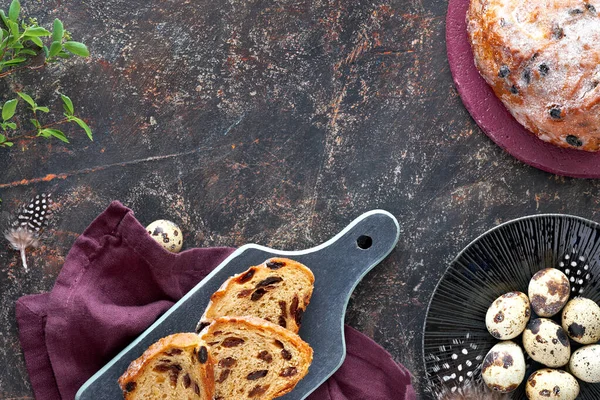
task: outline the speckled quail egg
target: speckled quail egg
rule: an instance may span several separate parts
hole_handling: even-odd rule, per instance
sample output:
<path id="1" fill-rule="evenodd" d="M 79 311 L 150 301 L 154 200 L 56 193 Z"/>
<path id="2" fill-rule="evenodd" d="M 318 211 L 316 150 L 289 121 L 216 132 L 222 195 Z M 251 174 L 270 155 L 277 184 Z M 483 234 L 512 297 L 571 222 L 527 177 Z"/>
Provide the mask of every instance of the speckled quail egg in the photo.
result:
<path id="1" fill-rule="evenodd" d="M 524 293 L 515 291 L 504 294 L 496 299 L 489 308 L 486 314 L 486 326 L 491 335 L 497 339 L 504 340 L 513 339 L 522 333 L 526 326 L 531 314 L 529 301 L 527 297 Z"/>
<path id="2" fill-rule="evenodd" d="M 593 300 L 579 297 L 569 301 L 564 308 L 562 314 L 562 326 L 570 338 L 579 343 L 584 344 L 591 344 L 600 341 L 600 308 Z"/>
<path id="3" fill-rule="evenodd" d="M 569 369 L 574 376 L 585 382 L 592 383 L 600 383 L 600 345 L 595 344 L 582 347 L 574 352 L 569 363 Z"/>
<path id="4" fill-rule="evenodd" d="M 510 392 L 516 389 L 524 379 L 526 367 L 523 353 L 520 347 L 515 343 L 511 341 L 504 341 L 498 343 L 488 352 L 483 361 L 481 369 L 484 382 L 490 389 L 504 393 Z"/>
<path id="5" fill-rule="evenodd" d="M 558 269 L 552 268 L 546 268 L 536 273 L 529 282 L 528 293 L 531 307 L 536 314 L 541 317 L 550 317 L 558 313 L 568 301 L 570 292 L 570 284 L 566 275 Z"/>
<path id="6" fill-rule="evenodd" d="M 183 238 L 181 229 L 177 225 L 170 221 L 166 220 L 157 220 L 148 225 L 146 229 L 150 236 L 155 240 L 165 249 L 176 254 L 181 250 L 183 242 Z"/>
<path id="7" fill-rule="evenodd" d="M 565 371 L 553 369 L 540 369 L 529 376 L 526 385 L 526 395 L 529 400 L 546 400 L 550 399 L 571 400 L 575 400 L 579 393 L 580 389 L 579 384 L 573 376 Z"/>
<path id="8" fill-rule="evenodd" d="M 553 368 L 562 366 L 568 363 L 571 353 L 569 339 L 562 327 L 552 320 L 544 318 L 531 319 L 523 333 L 523 345 L 527 353 L 532 359 L 545 365 Z"/>

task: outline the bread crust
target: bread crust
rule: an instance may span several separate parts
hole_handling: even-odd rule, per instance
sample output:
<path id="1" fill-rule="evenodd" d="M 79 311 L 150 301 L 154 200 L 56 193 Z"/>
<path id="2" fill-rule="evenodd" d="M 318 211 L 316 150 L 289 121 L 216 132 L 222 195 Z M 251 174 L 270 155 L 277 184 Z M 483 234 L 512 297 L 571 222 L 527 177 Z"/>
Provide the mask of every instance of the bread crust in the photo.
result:
<path id="1" fill-rule="evenodd" d="M 294 348 L 300 356 L 301 360 L 297 361 L 297 373 L 292 378 L 286 379 L 287 383 L 280 388 L 271 396 L 263 396 L 259 398 L 262 400 L 269 400 L 273 398 L 279 397 L 290 392 L 296 385 L 307 373 L 313 358 L 313 351 L 309 344 L 303 341 L 300 336 L 284 328 L 260 318 L 254 317 L 228 317 L 227 316 L 217 318 L 208 326 L 204 328 L 200 334 L 203 340 L 207 342 L 211 346 L 211 350 L 216 358 L 214 363 L 218 364 L 218 352 L 214 347 L 220 345 L 214 342 L 215 338 L 223 340 L 215 335 L 227 329 L 234 329 L 241 332 L 259 332 L 263 334 L 274 341 L 278 340 L 285 344 L 287 349 Z M 219 384 L 217 381 L 215 392 L 216 398 L 219 398 Z M 217 369 L 215 369 L 215 380 L 218 380 L 217 373 Z M 244 350 L 238 350 L 238 355 Z M 227 400 L 229 397 L 223 397 L 223 400 Z"/>
<path id="2" fill-rule="evenodd" d="M 520 123 L 542 140 L 561 147 L 592 151 L 600 151 L 600 0 L 591 0 L 587 2 L 568 0 L 554 0 L 550 2 L 539 0 L 522 1 L 516 0 L 471 0 L 467 16 L 467 28 L 477 68 L 482 76 L 511 113 Z"/>
<path id="3" fill-rule="evenodd" d="M 314 276 L 311 270 L 301 263 L 285 258 L 272 258 L 259 265 L 250 267 L 249 269 L 226 280 L 216 292 L 212 295 L 209 303 L 202 316 L 198 325 L 198 331 L 212 322 L 215 318 L 226 315 L 231 316 L 240 316 L 249 315 L 263 318 L 285 327 L 295 333 L 299 331 L 302 314 L 310 302 L 314 284 Z M 257 286 L 268 277 L 289 277 L 293 280 L 292 274 L 299 274 L 307 283 L 299 290 L 303 293 L 298 293 L 297 300 L 288 297 L 275 299 L 277 293 L 279 282 L 272 285 L 263 285 L 261 290 L 266 289 L 264 296 L 254 304 L 253 299 Z M 261 304 L 268 304 L 276 301 L 281 302 L 279 306 L 267 307 L 257 307 Z M 248 302 L 248 306 L 240 307 L 241 302 Z M 239 296 L 246 293 L 244 297 Z"/>
<path id="4" fill-rule="evenodd" d="M 197 335 L 193 333 L 177 333 L 160 339 L 149 347 L 140 357 L 130 363 L 128 368 L 123 375 L 119 378 L 118 382 L 123 392 L 124 398 L 127 400 L 135 398 L 135 390 L 130 390 L 146 372 L 146 367 L 159 357 L 164 357 L 164 354 L 170 352 L 174 349 L 186 351 L 192 351 L 197 358 L 198 350 L 203 347 L 208 349 L 206 343 Z M 199 387 L 201 394 L 200 399 L 205 400 L 213 400 L 214 392 L 214 378 L 213 359 L 208 350 L 206 356 L 207 360 L 203 363 L 198 362 L 198 376 L 194 378 L 199 380 Z"/>

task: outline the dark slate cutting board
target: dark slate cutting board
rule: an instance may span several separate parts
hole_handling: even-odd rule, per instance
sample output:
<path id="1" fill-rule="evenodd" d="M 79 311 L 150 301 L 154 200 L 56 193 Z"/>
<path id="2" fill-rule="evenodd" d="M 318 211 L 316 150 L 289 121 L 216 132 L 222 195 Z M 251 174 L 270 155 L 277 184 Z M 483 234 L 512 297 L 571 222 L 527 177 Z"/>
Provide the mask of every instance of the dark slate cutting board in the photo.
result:
<path id="1" fill-rule="evenodd" d="M 115 400 L 123 398 L 116 379 L 127 369 L 129 363 L 141 355 L 147 347 L 162 337 L 179 332 L 193 332 L 211 296 L 226 279 L 272 257 L 288 257 L 304 264 L 312 270 L 315 276 L 315 286 L 311 301 L 304 315 L 300 336 L 314 348 L 314 358 L 308 374 L 293 391 L 280 398 L 284 400 L 303 400 L 340 367 L 345 357 L 346 352 L 343 331 L 344 316 L 349 298 L 355 287 L 365 274 L 387 256 L 397 243 L 399 236 L 399 226 L 397 220 L 386 211 L 376 210 L 362 215 L 332 239 L 314 248 L 301 251 L 280 251 L 252 244 L 246 245 L 238 249 L 133 342 L 84 384 L 77 393 L 76 400 Z"/>

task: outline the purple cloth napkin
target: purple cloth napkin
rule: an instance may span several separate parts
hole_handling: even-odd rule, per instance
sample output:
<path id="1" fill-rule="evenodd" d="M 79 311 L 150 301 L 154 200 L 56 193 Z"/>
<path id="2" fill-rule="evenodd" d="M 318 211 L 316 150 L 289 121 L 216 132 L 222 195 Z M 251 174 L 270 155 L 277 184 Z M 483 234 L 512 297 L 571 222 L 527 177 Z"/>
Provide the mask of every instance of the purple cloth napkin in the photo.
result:
<path id="1" fill-rule="evenodd" d="M 235 249 L 229 248 L 191 249 L 178 254 L 169 253 L 151 238 L 129 209 L 114 201 L 85 231 L 75 242 L 51 292 L 21 297 L 17 302 L 16 309 L 20 338 L 30 379 L 36 398 L 42 400 L 73 399 L 82 384 L 226 258 Z M 346 327 L 347 357 L 341 368 L 325 383 L 310 396 L 308 400 L 416 400 L 408 370 L 394 362 L 390 355 L 373 341 L 352 328 Z"/>

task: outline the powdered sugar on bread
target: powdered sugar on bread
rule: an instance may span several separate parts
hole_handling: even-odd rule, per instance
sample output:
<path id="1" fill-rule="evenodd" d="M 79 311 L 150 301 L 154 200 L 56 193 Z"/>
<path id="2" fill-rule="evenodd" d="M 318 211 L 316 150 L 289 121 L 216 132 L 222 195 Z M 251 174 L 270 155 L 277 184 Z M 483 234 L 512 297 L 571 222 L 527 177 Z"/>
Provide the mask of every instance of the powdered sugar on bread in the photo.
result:
<path id="1" fill-rule="evenodd" d="M 594 151 L 600 150 L 600 0 L 584 1 L 560 0 L 550 1 L 532 0 L 524 2 L 516 0 L 471 0 L 467 18 L 468 30 L 477 66 L 481 74 L 516 119 L 541 139 L 559 146 Z"/>

